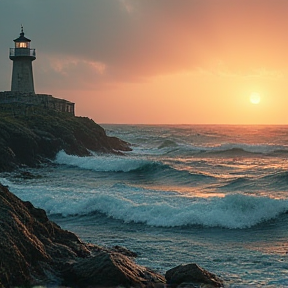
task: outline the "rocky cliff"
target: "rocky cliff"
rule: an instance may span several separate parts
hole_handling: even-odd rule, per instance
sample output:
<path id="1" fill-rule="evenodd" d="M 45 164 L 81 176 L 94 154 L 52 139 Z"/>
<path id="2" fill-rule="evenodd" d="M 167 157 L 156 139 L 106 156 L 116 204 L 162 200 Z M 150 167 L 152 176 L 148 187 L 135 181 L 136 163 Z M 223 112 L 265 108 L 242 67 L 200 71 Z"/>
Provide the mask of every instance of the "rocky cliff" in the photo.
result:
<path id="1" fill-rule="evenodd" d="M 68 113 L 60 113 L 52 111 L 42 110 L 36 114 L 20 115 L 7 114 L 0 112 L 0 171 L 8 171 L 22 165 L 34 166 L 48 159 L 53 159 L 59 150 L 64 150 L 67 154 L 71 154 L 81 156 L 86 156 L 90 155 L 90 151 L 115 153 L 130 150 L 129 144 L 117 138 L 107 136 L 104 129 L 92 120 L 86 117 L 76 117 Z"/>

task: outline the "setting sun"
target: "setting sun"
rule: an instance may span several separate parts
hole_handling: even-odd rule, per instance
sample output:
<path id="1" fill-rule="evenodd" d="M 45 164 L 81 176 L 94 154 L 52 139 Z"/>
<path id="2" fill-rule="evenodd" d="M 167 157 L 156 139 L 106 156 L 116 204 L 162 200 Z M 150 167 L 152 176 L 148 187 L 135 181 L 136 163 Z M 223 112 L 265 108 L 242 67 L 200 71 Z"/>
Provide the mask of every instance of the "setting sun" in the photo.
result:
<path id="1" fill-rule="evenodd" d="M 261 100 L 260 94 L 256 92 L 252 92 L 254 93 L 251 93 L 250 98 L 250 102 L 253 104 L 259 104 Z"/>

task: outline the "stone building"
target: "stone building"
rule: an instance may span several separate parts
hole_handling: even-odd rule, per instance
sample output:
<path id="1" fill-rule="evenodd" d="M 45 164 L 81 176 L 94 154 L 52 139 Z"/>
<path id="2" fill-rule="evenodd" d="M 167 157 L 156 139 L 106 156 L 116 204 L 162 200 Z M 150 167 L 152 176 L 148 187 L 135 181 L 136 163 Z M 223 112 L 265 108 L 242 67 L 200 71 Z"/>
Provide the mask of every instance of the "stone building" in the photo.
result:
<path id="1" fill-rule="evenodd" d="M 33 112 L 37 111 L 37 107 L 60 112 L 66 112 L 75 115 L 75 104 L 64 99 L 59 99 L 47 94 L 36 94 L 34 88 L 32 63 L 36 58 L 36 50 L 30 48 L 30 42 L 32 41 L 24 36 L 23 26 L 21 26 L 21 32 L 19 37 L 13 41 L 15 44 L 14 48 L 10 48 L 10 53 L 9 57 L 13 62 L 12 76 L 11 87 L 11 91 L 0 92 L 0 110 L 10 112 L 12 109 L 14 113 L 20 113 Z"/>

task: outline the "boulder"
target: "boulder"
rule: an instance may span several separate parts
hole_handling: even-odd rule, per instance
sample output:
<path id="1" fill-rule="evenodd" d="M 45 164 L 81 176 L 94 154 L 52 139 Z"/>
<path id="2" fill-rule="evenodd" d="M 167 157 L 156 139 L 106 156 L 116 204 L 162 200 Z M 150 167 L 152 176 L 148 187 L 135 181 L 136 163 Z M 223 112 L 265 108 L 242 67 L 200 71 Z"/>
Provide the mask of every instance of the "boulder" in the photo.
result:
<path id="1" fill-rule="evenodd" d="M 92 257 L 81 259 L 73 264 L 67 269 L 65 277 L 66 282 L 65 285 L 82 288 L 91 287 L 115 287 L 119 286 L 130 287 L 164 287 L 165 278 L 149 269 L 136 264 L 132 259 L 120 253 L 103 251 L 95 252 Z"/>
<path id="2" fill-rule="evenodd" d="M 133 260 L 136 254 L 120 246 L 116 246 L 111 249 L 103 248 L 96 245 L 85 244 L 74 234 L 61 228 L 56 224 L 49 220 L 44 210 L 36 208 L 29 202 L 24 202 L 11 193 L 8 188 L 0 184 L 0 288 L 40 285 L 68 285 L 72 287 L 115 287 L 120 285 L 127 287 L 163 287 L 165 278 L 147 268 L 136 264 Z"/>
<path id="3" fill-rule="evenodd" d="M 56 224 L 49 220 L 44 210 L 35 208 L 30 202 L 24 202 L 8 191 L 7 187 L 0 185 L 0 277 L 1 287 L 6 287 L 28 285 L 53 282 L 60 276 L 58 272 L 63 264 L 63 261 L 89 256 L 90 252 L 84 243 L 79 240 L 77 236 L 72 233 L 62 229 Z"/>
<path id="4" fill-rule="evenodd" d="M 212 288 L 215 287 L 223 287 L 223 281 L 218 277 L 216 275 L 209 272 L 197 265 L 198 264 L 190 263 L 192 264 L 180 265 L 171 269 L 166 272 L 165 276 L 168 286 L 173 287 L 198 287 Z"/>

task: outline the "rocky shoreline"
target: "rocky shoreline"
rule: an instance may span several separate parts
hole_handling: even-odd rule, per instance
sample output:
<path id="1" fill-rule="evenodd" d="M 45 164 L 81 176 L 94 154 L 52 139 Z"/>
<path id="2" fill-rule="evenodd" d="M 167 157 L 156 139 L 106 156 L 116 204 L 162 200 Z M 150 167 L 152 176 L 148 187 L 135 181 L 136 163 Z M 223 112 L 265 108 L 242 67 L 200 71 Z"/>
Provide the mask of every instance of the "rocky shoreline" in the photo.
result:
<path id="1" fill-rule="evenodd" d="M 74 234 L 61 228 L 56 224 L 49 220 L 44 210 L 35 207 L 29 202 L 24 202 L 9 191 L 7 187 L 0 184 L 0 217 L 1 221 L 0 232 L 0 287 L 32 287 L 36 285 L 53 285 L 78 288 L 95 287 L 145 287 L 172 287 L 180 287 L 181 284 L 186 283 L 186 287 L 223 287 L 223 281 L 213 274 L 194 264 L 181 265 L 166 272 L 165 277 L 150 269 L 139 265 L 134 262 L 136 254 L 122 247 L 116 246 L 109 249 L 83 242 Z"/>
<path id="2" fill-rule="evenodd" d="M 35 207 L 29 202 L 22 201 L 0 183 L 0 287 L 6 288 L 15 287 L 32 287 L 36 285 L 80 288 L 105 287 L 195 287 L 223 287 L 223 281 L 215 275 L 194 264 L 181 265 L 170 270 L 164 276 L 145 267 L 136 264 L 134 259 L 137 255 L 123 247 L 116 246 L 109 249 L 95 245 L 84 243 L 74 234 L 61 228 L 55 223 L 49 220 L 44 210 Z M 92 120 L 85 117 L 76 117 L 70 114 L 44 110 L 34 114 L 26 115 L 0 114 L 0 172 L 16 170 L 26 166 L 33 167 L 52 160 L 60 150 L 64 150 L 67 154 L 82 156 L 89 156 L 93 152 L 122 154 L 122 151 L 131 151 L 130 144 L 115 137 L 107 136 L 104 129 Z M 24 173 L 22 168 L 22 177 L 30 177 L 29 172 Z"/>
<path id="3" fill-rule="evenodd" d="M 91 151 L 103 153 L 121 153 L 121 151 L 127 151 L 131 150 L 129 144 L 115 137 L 109 137 L 103 128 L 92 120 L 86 117 L 77 117 L 67 113 L 58 113 L 54 111 L 40 110 L 37 114 L 21 115 L 13 115 L 0 112 L 0 171 L 10 171 L 18 167 L 25 166 L 34 167 L 42 163 L 53 159 L 60 150 L 64 150 L 67 154 L 71 154 L 79 156 L 87 156 L 91 155 Z"/>

